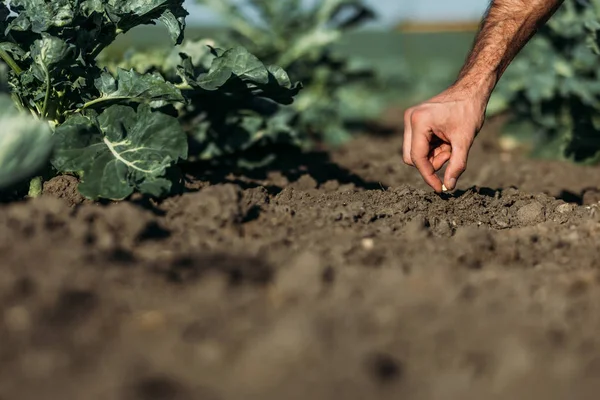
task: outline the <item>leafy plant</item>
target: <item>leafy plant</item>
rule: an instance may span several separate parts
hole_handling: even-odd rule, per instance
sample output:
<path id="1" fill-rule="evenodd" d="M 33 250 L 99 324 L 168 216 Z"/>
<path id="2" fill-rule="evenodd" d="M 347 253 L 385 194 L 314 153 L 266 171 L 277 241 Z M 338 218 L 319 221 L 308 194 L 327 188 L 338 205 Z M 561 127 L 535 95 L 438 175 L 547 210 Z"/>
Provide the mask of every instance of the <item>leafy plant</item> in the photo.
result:
<path id="1" fill-rule="evenodd" d="M 332 45 L 349 32 L 374 18 L 374 13 L 363 0 L 323 0 L 314 2 L 309 7 L 305 2 L 298 0 L 197 0 L 221 14 L 230 28 L 225 42 L 241 44 L 264 61 L 283 67 L 294 80 L 302 81 L 304 88 L 291 108 L 281 109 L 298 137 L 307 133 L 316 139 L 321 139 L 334 144 L 340 143 L 351 137 L 346 124 L 349 120 L 360 121 L 376 115 L 381 109 L 374 94 L 381 88 L 372 67 L 335 54 Z"/>
<path id="2" fill-rule="evenodd" d="M 12 0 L 9 7 L 5 1 L 0 7 L 0 25 L 5 33 L 0 48 L 0 56 L 10 68 L 8 80 L 16 107 L 42 120 L 47 120 L 52 128 L 55 147 L 50 165 L 56 172 L 76 174 L 81 179 L 80 192 L 88 198 L 124 199 L 136 190 L 157 197 L 170 193 L 180 179 L 176 165 L 188 158 L 189 147 L 186 132 L 197 125 L 200 133 L 191 136 L 202 146 L 208 147 L 207 137 L 214 134 L 215 140 L 227 141 L 236 129 L 256 129 L 263 115 L 259 112 L 252 114 L 252 105 L 258 103 L 289 104 L 300 89 L 299 84 L 293 84 L 283 69 L 265 65 L 243 48 L 225 49 L 211 48 L 195 49 L 202 55 L 178 52 L 176 57 L 168 58 L 171 64 L 162 68 L 151 67 L 141 70 L 116 68 L 109 70 L 100 68 L 97 58 L 118 36 L 140 25 L 148 25 L 160 21 L 166 26 L 174 45 L 182 44 L 187 12 L 183 7 L 183 0 Z"/>
<path id="3" fill-rule="evenodd" d="M 600 159 L 600 58 L 593 48 L 596 43 L 595 32 L 599 28 L 600 0 L 581 1 L 568 0 L 532 40 L 507 71 L 494 94 L 487 112 L 491 115 L 510 110 L 510 119 L 506 129 L 510 135 L 522 141 L 533 141 L 534 155 L 596 164 Z"/>
<path id="4" fill-rule="evenodd" d="M 171 81 L 176 81 L 187 101 L 176 106 L 179 119 L 190 139 L 190 160 L 209 160 L 234 155 L 239 159 L 243 158 L 245 151 L 260 146 L 266 146 L 279 142 L 298 143 L 296 132 L 291 129 L 289 115 L 282 112 L 282 106 L 291 104 L 302 87 L 299 83 L 293 83 L 286 72 L 278 66 L 265 64 L 243 47 L 236 46 L 226 50 L 217 47 L 213 40 L 188 41 L 172 49 L 156 49 L 151 52 L 132 52 L 118 62 L 105 61 L 109 70 L 116 71 L 122 68 L 132 68 L 147 73 L 158 73 Z"/>

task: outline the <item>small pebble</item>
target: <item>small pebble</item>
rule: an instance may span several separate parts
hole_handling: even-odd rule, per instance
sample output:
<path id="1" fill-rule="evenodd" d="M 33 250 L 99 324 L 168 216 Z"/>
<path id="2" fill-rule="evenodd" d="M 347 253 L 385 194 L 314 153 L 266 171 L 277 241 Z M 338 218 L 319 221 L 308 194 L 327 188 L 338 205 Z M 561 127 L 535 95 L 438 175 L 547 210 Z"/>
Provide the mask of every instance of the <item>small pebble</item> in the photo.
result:
<path id="1" fill-rule="evenodd" d="M 564 203 L 566 204 L 560 204 L 560 205 L 556 207 L 556 212 L 563 214 L 573 211 L 573 205 L 568 203 Z"/>

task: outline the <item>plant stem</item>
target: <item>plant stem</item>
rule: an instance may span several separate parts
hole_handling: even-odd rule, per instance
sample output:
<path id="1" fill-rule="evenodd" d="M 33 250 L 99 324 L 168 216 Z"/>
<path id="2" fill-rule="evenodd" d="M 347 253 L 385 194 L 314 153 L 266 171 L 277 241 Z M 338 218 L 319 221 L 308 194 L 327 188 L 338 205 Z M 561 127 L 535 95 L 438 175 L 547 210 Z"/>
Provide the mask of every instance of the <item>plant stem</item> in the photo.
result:
<path id="1" fill-rule="evenodd" d="M 2 49 L 0 49 L 0 59 L 1 57 L 11 69 L 18 75 L 20 75 L 23 71 L 18 65 L 6 51 Z"/>
<path id="2" fill-rule="evenodd" d="M 42 110 L 41 115 L 42 119 L 47 117 L 47 109 L 51 90 L 51 86 L 50 77 L 48 70 L 44 67 L 45 74 L 47 83 L 46 86 L 46 91 Z"/>
<path id="3" fill-rule="evenodd" d="M 95 105 L 106 101 L 125 100 L 129 99 L 133 101 L 135 100 L 130 98 L 126 96 L 116 96 L 114 97 L 100 97 L 93 100 L 89 101 L 75 111 L 76 112 L 80 112 L 86 109 Z"/>
<path id="4" fill-rule="evenodd" d="M 30 182 L 29 188 L 28 197 L 32 198 L 36 198 L 41 196 L 43 189 L 43 178 L 42 176 L 38 176 L 31 179 Z"/>
<path id="5" fill-rule="evenodd" d="M 116 102 L 119 100 L 128 100 L 132 102 L 140 102 L 144 101 L 139 98 L 132 97 L 126 96 L 107 96 L 103 97 L 100 97 L 90 101 L 86 103 L 81 107 L 74 112 L 80 112 L 86 109 L 95 105 L 103 102 L 110 101 Z"/>

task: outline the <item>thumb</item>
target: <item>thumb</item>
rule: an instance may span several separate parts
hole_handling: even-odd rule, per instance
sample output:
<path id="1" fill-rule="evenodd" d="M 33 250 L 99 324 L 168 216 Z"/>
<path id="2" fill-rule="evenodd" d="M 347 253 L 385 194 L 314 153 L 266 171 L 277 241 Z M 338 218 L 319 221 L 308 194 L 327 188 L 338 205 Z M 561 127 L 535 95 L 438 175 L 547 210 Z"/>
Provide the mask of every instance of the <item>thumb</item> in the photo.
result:
<path id="1" fill-rule="evenodd" d="M 455 144 L 452 144 L 452 148 L 449 162 L 445 172 L 444 181 L 444 186 L 449 190 L 454 190 L 458 180 L 464 171 L 466 171 L 469 146 L 463 143 L 459 143 Z"/>

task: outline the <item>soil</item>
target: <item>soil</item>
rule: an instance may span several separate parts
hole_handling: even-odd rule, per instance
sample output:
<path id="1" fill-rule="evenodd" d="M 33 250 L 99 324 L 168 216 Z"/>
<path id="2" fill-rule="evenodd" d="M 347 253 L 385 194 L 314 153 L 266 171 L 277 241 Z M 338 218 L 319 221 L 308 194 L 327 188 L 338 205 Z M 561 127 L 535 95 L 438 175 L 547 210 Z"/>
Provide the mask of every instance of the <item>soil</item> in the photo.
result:
<path id="1" fill-rule="evenodd" d="M 600 255 L 597 242 L 600 231 L 600 169 L 529 159 L 515 152 L 504 152 L 498 147 L 493 122 L 481 135 L 456 193 L 438 196 L 427 189 L 415 170 L 401 163 L 401 132 L 364 136 L 337 150 L 287 155 L 273 169 L 242 172 L 214 171 L 189 175 L 188 193 L 156 203 L 140 198 L 116 204 L 90 204 L 75 194 L 76 180 L 65 176 L 46 183 L 43 198 L 0 206 L 0 399 L 252 400 L 311 399 L 595 399 L 600 388 Z M 397 111 L 388 119 L 400 127 Z"/>

